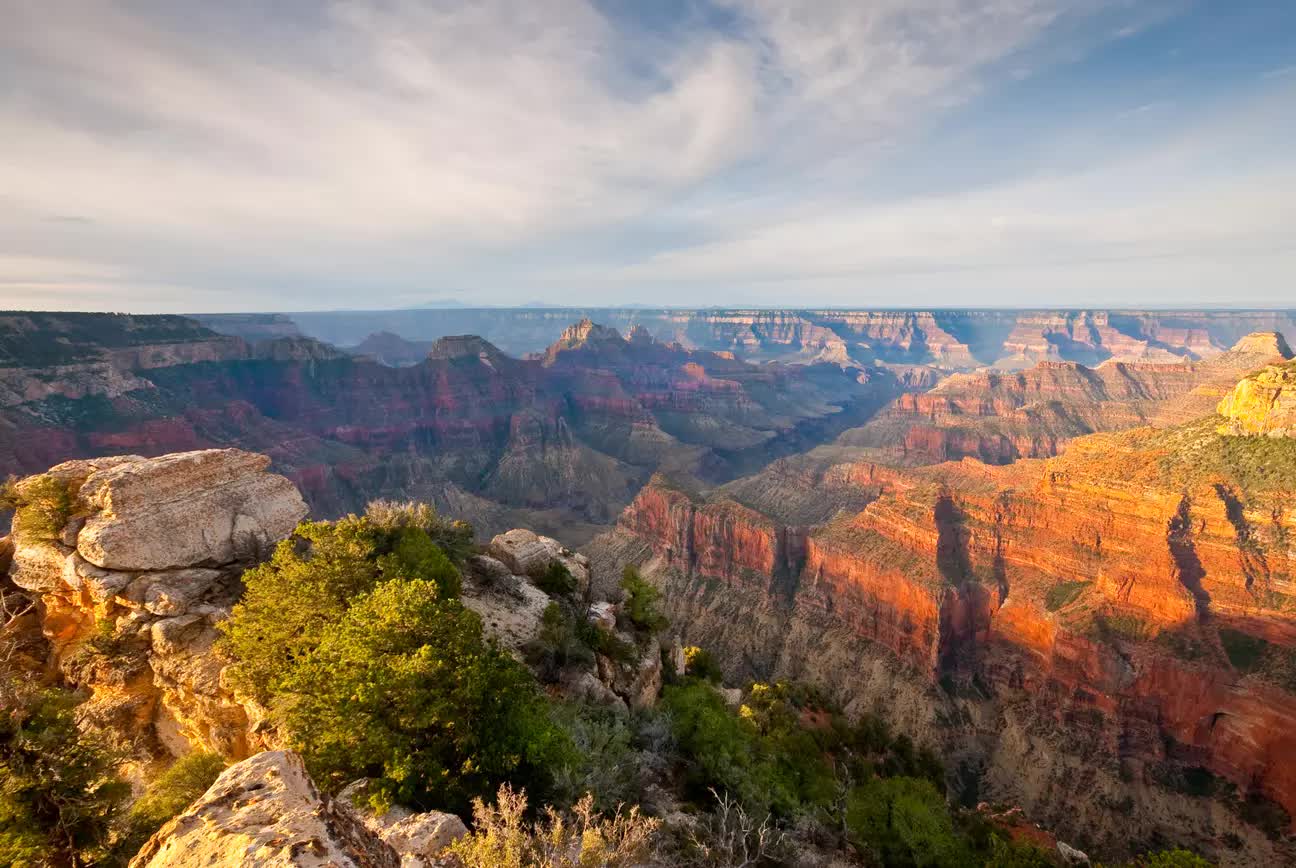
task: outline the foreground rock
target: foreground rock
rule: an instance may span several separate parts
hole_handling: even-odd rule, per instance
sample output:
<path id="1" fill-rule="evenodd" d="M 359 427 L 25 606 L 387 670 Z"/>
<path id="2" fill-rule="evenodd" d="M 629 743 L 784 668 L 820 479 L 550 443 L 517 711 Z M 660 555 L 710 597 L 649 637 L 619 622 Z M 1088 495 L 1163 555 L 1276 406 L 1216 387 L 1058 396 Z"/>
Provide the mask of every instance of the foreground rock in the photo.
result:
<path id="1" fill-rule="evenodd" d="M 268 457 L 229 448 L 153 457 L 125 456 L 69 462 L 55 466 L 47 474 L 66 488 L 74 505 L 54 540 L 16 533 L 10 576 L 14 584 L 38 598 L 51 659 L 69 683 L 89 690 L 92 698 L 78 710 L 85 720 L 113 731 L 147 753 L 181 755 L 193 749 L 213 750 L 230 757 L 246 756 L 252 749 L 248 711 L 220 682 L 221 662 L 209 652 L 217 636 L 215 627 L 238 597 L 242 572 L 268 555 L 276 542 L 288 536 L 308 509 L 295 487 L 284 477 L 267 472 Z M 20 494 L 37 484 L 34 477 L 18 484 Z"/>
<path id="2" fill-rule="evenodd" d="M 301 757 L 290 751 L 264 752 L 226 769 L 202 797 L 157 832 L 131 861 L 131 868 L 220 868 L 224 866 L 331 866 L 335 868 L 396 868 L 427 863 L 403 862 L 401 855 L 362 820 L 361 816 L 343 801 L 322 797 L 307 773 Z"/>

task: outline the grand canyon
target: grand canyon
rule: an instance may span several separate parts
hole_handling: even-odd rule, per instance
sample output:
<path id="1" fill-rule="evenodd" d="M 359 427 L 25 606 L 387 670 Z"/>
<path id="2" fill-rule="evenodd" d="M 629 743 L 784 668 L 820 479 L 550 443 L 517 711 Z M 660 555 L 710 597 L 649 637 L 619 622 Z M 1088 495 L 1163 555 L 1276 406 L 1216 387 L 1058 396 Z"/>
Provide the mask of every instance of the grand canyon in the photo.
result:
<path id="1" fill-rule="evenodd" d="M 229 687 L 213 646 L 247 571 L 304 517 L 335 519 L 377 500 L 417 500 L 473 525 L 486 559 L 466 569 L 465 600 L 509 648 L 531 647 L 547 596 L 500 603 L 490 570 L 536 575 L 516 548 L 520 533 L 580 577 L 588 599 L 615 601 L 627 566 L 657 587 L 674 646 L 705 648 L 728 684 L 797 683 L 817 690 L 846 716 L 878 719 L 938 755 L 953 806 L 1012 805 L 1018 819 L 1070 850 L 1113 859 L 1168 846 L 1191 848 L 1224 865 L 1276 865 L 1291 860 L 1296 799 L 1296 593 L 1291 537 L 1296 519 L 1295 319 L 1288 312 L 991 312 L 454 310 L 416 313 L 406 333 L 360 331 L 399 325 L 385 314 L 172 316 L 15 313 L 0 315 L 1 457 L 12 475 L 66 480 L 89 513 L 41 544 L 17 526 L 9 542 L 5 633 L 27 667 L 89 694 L 80 719 L 107 730 L 146 729 L 150 757 L 209 750 L 235 761 L 277 746 L 264 709 Z M 653 650 L 635 670 L 561 675 L 562 690 L 650 708 L 662 679 Z M 83 662 L 105 618 L 146 639 L 129 664 Z M 456 332 L 467 323 L 490 326 L 494 339 Z"/>

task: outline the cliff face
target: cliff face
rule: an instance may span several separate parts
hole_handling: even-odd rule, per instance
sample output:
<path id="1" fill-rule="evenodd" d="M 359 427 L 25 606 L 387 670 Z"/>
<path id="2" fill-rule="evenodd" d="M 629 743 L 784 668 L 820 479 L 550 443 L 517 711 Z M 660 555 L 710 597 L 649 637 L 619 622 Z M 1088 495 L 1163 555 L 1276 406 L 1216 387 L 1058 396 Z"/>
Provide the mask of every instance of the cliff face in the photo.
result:
<path id="1" fill-rule="evenodd" d="M 1144 429 L 1081 438 L 1062 457 L 995 468 L 973 461 L 902 470 L 857 462 L 836 465 L 835 477 L 858 479 L 866 505 L 810 529 L 650 485 L 624 513 L 617 530 L 594 541 L 590 550 L 598 576 L 634 560 L 665 587 L 671 618 L 687 640 L 712 648 L 734 676 L 793 677 L 816 681 L 856 710 L 881 710 L 898 725 L 942 747 L 969 798 L 1010 798 L 1033 816 L 1099 852 L 1122 853 L 1131 843 L 1130 828 L 1208 849 L 1226 864 L 1278 864 L 1290 859 L 1290 816 L 1296 813 L 1296 779 L 1286 758 L 1296 747 L 1296 554 L 1289 542 L 1296 525 L 1296 457 L 1291 442 L 1222 436 L 1210 419 L 1169 430 Z M 724 532 L 699 533 L 699 517 L 722 513 Z M 725 487 L 723 497 L 744 492 L 741 481 Z"/>
<path id="2" fill-rule="evenodd" d="M 19 484 L 19 495 L 51 480 L 68 494 L 66 513 L 51 522 L 58 530 L 50 536 L 16 525 L 10 579 L 37 599 L 40 625 L 48 644 L 49 661 L 65 680 L 89 691 L 92 697 L 80 709 L 83 718 L 135 742 L 147 754 L 183 754 L 198 747 L 239 758 L 255 747 L 248 711 L 220 682 L 221 662 L 209 653 L 216 636 L 215 624 L 227 615 L 240 591 L 239 576 L 293 530 L 306 511 L 305 503 L 287 478 L 266 472 L 269 458 L 235 450 L 208 450 L 149 459 L 133 456 L 67 462 Z"/>
<path id="3" fill-rule="evenodd" d="M 251 346 L 235 338 L 220 338 L 190 323 L 190 342 L 113 349 L 84 345 L 95 360 L 73 366 L 0 368 L 0 460 L 19 472 L 35 472 L 67 458 L 126 452 L 153 454 L 232 445 L 267 453 L 322 517 L 358 509 L 375 496 L 418 498 L 465 517 L 492 533 L 523 522 L 566 535 L 573 542 L 589 536 L 588 523 L 609 523 L 653 470 L 663 467 L 721 481 L 776 457 L 817 443 L 864 419 L 899 390 L 893 378 L 879 371 L 817 366 L 752 365 L 726 356 L 663 345 L 642 332 L 629 341 L 611 329 L 583 322 L 542 359 L 515 360 L 477 336 L 451 336 L 437 341 L 419 363 L 395 369 L 309 339 L 289 336 Z M 23 344 L 21 355 L 31 361 L 51 351 Z"/>
<path id="4" fill-rule="evenodd" d="M 1072 361 L 1094 366 L 1106 360 L 1166 362 L 1205 359 L 1223 352 L 1243 336 L 1256 331 L 1275 331 L 1296 339 L 1296 322 L 1289 311 L 1102 311 L 995 310 L 883 311 L 793 309 L 671 310 L 631 309 L 463 309 L 294 314 L 293 319 L 304 332 L 337 345 L 353 345 L 378 330 L 394 332 L 409 340 L 430 341 L 447 334 L 470 333 L 481 335 L 515 356 L 545 350 L 572 321 L 587 317 L 625 333 L 638 326 L 662 342 L 676 342 L 695 349 L 733 352 L 738 358 L 862 363 L 927 364 L 962 370 L 983 365 L 1023 369 L 1041 361 Z M 205 322 L 219 330 L 223 326 L 209 319 Z"/>
<path id="5" fill-rule="evenodd" d="M 1227 431 L 1242 435 L 1263 435 L 1273 437 L 1296 437 L 1296 365 L 1286 364 L 1270 366 L 1240 381 L 1231 393 L 1225 396 L 1218 406 L 1218 413 L 1224 417 Z"/>
<path id="6" fill-rule="evenodd" d="M 843 436 L 842 444 L 881 449 L 895 460 L 911 464 L 926 464 L 972 456 L 988 463 L 1005 464 L 1020 458 L 1050 457 L 1059 453 L 1070 439 L 1094 432 L 1119 430 L 1149 423 L 1170 424 L 1192 420 L 1212 411 L 1216 401 L 1242 377 L 1261 366 L 1290 358 L 1291 352 L 1280 335 L 1269 333 L 1246 336 L 1228 352 L 1202 362 L 1174 361 L 1165 363 L 1108 361 L 1092 369 L 1075 362 L 1042 361 L 1028 370 L 1013 373 L 992 371 L 953 375 L 928 392 L 904 394 L 868 424 Z"/>

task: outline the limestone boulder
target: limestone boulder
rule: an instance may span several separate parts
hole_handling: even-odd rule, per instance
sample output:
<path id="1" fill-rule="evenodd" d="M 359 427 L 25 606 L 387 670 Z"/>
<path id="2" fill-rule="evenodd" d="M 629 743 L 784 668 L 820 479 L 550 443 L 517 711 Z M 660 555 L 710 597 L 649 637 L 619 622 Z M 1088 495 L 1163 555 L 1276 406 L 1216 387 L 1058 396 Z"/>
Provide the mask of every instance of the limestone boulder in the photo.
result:
<path id="1" fill-rule="evenodd" d="M 295 486 L 285 477 L 267 472 L 269 457 L 232 448 L 172 454 L 152 459 L 122 460 L 94 469 L 80 486 L 79 497 L 90 513 L 77 536 L 77 550 L 84 559 L 101 568 L 117 570 L 161 570 L 252 561 L 264 556 L 277 540 L 286 537 L 309 510 Z"/>
<path id="2" fill-rule="evenodd" d="M 556 561 L 566 568 L 576 580 L 578 593 L 583 594 L 589 589 L 590 573 L 589 559 L 584 555 L 570 550 L 554 539 L 536 534 L 527 529 L 514 529 L 493 538 L 490 544 L 490 552 L 497 559 L 505 564 L 514 574 L 531 577 L 541 576 Z"/>
<path id="3" fill-rule="evenodd" d="M 480 615 L 485 633 L 498 641 L 501 647 L 520 657 L 524 646 L 539 636 L 544 612 L 552 601 L 548 594 L 526 581 L 514 579 L 510 582 L 498 582 L 484 586 L 465 586 L 461 599 L 463 605 Z"/>
<path id="4" fill-rule="evenodd" d="M 378 836 L 399 854 L 402 868 L 431 868 L 445 863 L 438 857 L 452 843 L 467 834 L 467 828 L 459 817 L 453 814 L 434 811 L 418 813 L 402 806 L 394 806 L 382 814 L 374 813 L 367 803 L 368 780 L 352 782 L 337 796 L 360 817 L 367 829 Z"/>

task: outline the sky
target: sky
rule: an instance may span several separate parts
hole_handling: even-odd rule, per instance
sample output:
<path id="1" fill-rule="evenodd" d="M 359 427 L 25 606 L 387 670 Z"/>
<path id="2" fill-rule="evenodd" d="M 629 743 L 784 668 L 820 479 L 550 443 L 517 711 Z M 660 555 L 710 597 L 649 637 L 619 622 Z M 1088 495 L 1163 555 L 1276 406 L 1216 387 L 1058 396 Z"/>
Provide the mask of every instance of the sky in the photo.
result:
<path id="1" fill-rule="evenodd" d="M 400 308 L 446 299 L 473 306 L 515 304 L 838 307 L 1296 305 L 1296 3 L 1284 0 L 434 0 L 0 0 L 0 308 L 180 312 Z"/>

